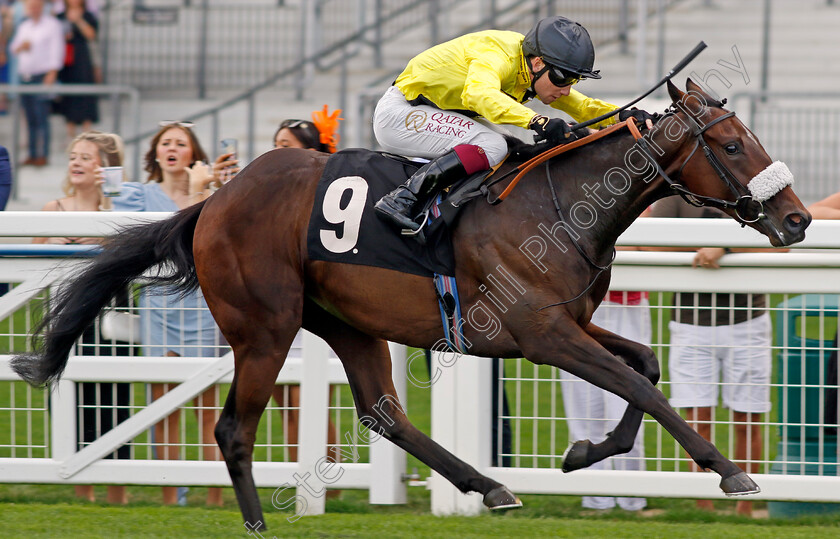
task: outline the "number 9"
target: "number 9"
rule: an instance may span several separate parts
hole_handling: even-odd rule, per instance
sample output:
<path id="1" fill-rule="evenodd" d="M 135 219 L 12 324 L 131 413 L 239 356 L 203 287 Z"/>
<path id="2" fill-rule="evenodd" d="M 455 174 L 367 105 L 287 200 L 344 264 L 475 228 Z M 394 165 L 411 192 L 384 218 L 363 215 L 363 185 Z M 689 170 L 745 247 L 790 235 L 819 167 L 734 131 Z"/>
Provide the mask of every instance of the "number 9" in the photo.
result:
<path id="1" fill-rule="evenodd" d="M 326 249 L 335 253 L 343 253 L 349 251 L 355 247 L 358 240 L 362 215 L 367 197 L 368 185 L 365 179 L 359 176 L 349 176 L 336 179 L 329 185 L 324 196 L 322 208 L 324 218 L 330 223 L 338 225 L 343 224 L 342 234 L 340 238 L 335 230 L 320 230 L 320 239 Z M 342 197 L 349 188 L 351 192 L 350 200 L 343 209 L 340 204 Z"/>

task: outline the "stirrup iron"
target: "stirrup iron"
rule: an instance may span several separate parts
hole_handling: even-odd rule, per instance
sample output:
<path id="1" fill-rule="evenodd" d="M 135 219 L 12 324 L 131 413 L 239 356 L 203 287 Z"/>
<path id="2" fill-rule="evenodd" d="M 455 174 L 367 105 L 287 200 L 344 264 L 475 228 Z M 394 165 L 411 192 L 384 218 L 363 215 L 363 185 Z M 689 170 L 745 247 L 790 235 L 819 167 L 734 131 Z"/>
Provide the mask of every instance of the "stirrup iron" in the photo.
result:
<path id="1" fill-rule="evenodd" d="M 413 219 L 416 221 L 417 217 L 423 217 L 422 221 L 418 225 L 416 229 L 407 229 L 405 228 L 401 229 L 401 235 L 406 236 L 416 236 L 421 233 L 427 222 L 429 216 L 430 210 L 426 210 Z"/>

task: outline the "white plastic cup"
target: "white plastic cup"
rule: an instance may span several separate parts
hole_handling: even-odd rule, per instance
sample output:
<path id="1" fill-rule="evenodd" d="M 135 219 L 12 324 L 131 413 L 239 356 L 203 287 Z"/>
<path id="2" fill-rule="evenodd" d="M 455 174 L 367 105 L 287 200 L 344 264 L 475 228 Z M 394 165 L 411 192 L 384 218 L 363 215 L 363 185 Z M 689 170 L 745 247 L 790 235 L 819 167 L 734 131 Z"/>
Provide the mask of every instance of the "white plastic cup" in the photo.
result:
<path id="1" fill-rule="evenodd" d="M 121 166 L 103 167 L 104 175 L 104 182 L 102 186 L 103 195 L 107 197 L 115 197 L 121 195 L 121 185 L 123 182 L 123 167 Z"/>

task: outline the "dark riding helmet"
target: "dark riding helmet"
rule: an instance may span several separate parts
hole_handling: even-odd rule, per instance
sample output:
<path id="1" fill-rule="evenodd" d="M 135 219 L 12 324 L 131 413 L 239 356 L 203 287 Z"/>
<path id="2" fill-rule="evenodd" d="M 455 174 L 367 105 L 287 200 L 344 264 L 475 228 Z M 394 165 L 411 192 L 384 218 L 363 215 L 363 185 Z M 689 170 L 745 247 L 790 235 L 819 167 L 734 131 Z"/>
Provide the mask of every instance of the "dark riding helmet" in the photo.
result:
<path id="1" fill-rule="evenodd" d="M 562 79 L 581 78 L 601 79 L 599 71 L 593 71 L 594 59 L 594 47 L 586 29 L 578 23 L 561 16 L 542 18 L 525 37 L 522 46 L 525 55 L 540 57 Z"/>

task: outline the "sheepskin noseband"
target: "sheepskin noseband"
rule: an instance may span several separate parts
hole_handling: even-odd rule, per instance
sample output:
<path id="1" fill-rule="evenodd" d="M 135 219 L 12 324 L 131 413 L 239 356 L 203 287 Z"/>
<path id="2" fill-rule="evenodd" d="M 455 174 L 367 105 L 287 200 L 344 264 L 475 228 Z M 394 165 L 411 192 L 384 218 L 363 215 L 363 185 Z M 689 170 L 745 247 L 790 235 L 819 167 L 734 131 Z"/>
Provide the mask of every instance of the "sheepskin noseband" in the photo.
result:
<path id="1" fill-rule="evenodd" d="M 794 181 L 793 175 L 786 165 L 780 161 L 775 161 L 758 174 L 749 182 L 747 186 L 753 198 L 759 202 L 763 202 L 769 199 L 787 186 L 793 185 Z"/>

